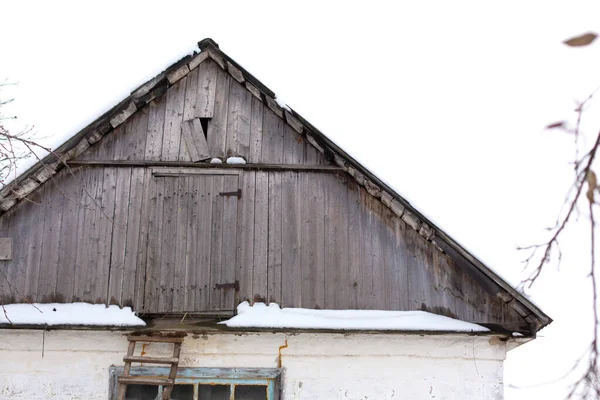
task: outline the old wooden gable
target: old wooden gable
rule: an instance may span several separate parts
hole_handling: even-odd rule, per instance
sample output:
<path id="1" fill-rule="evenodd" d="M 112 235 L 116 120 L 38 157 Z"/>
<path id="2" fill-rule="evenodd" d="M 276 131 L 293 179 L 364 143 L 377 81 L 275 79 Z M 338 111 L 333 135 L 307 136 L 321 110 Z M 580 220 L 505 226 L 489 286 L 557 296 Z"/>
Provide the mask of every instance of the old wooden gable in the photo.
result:
<path id="1" fill-rule="evenodd" d="M 0 299 L 4 302 L 65 302 L 78 301 L 132 305 L 137 312 L 149 314 L 182 313 L 231 313 L 242 300 L 276 302 L 285 307 L 352 309 L 425 310 L 506 329 L 534 333 L 551 320 L 510 287 L 296 113 L 279 107 L 272 92 L 217 48 L 213 41 L 201 41 L 201 52 L 180 61 L 143 86 L 56 151 L 60 158 L 52 155 L 20 177 L 14 184 L 0 193 L 0 237 L 12 242 L 12 251 L 0 264 Z M 229 157 L 242 158 L 247 164 L 226 164 Z"/>

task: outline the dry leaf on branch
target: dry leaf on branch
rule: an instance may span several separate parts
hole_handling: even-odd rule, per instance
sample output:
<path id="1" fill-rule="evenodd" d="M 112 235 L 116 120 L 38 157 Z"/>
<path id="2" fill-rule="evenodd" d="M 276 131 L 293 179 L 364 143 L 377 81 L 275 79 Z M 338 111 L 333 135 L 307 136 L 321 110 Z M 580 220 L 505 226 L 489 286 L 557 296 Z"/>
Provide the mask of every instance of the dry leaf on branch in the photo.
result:
<path id="1" fill-rule="evenodd" d="M 565 126 L 565 122 L 564 121 L 561 121 L 557 122 L 550 124 L 545 127 L 545 129 L 555 129 L 562 128 Z"/>
<path id="2" fill-rule="evenodd" d="M 588 33 L 573 37 L 562 42 L 568 46 L 573 47 L 579 47 L 586 46 L 590 44 L 597 38 L 597 34 L 592 32 L 588 32 Z"/>
<path id="3" fill-rule="evenodd" d="M 594 193 L 597 187 L 597 178 L 595 173 L 590 169 L 587 174 L 586 179 L 588 185 L 588 189 L 586 194 L 589 202 L 594 204 Z"/>

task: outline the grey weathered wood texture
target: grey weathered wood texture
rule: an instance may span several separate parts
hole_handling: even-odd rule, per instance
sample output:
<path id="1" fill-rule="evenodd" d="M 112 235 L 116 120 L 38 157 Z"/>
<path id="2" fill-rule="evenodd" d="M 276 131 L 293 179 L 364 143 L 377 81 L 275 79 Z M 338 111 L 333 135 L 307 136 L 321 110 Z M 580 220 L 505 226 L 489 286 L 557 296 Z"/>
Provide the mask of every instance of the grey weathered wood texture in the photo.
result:
<path id="1" fill-rule="evenodd" d="M 527 322 L 494 293 L 489 293 L 473 278 L 344 171 L 278 171 L 274 170 L 165 168 L 140 165 L 78 166 L 62 170 L 0 217 L 0 237 L 12 238 L 12 260 L 0 261 L 0 301 L 85 301 L 133 306 L 138 312 L 155 313 L 233 310 L 240 301 L 275 301 L 285 307 L 425 310 L 480 323 L 498 324 L 513 329 L 526 329 Z M 240 156 L 252 163 L 303 165 L 330 165 L 329 157 L 294 126 L 289 124 L 267 105 L 208 58 L 191 72 L 80 155 L 77 160 L 181 161 L 190 162 L 213 157 Z"/>

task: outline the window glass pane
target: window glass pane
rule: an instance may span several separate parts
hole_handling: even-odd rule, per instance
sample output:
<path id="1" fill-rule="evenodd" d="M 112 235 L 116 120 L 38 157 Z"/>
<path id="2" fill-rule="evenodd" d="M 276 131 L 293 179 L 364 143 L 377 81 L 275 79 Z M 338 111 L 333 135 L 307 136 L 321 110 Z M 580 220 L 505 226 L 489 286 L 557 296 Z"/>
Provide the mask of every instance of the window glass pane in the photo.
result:
<path id="1" fill-rule="evenodd" d="M 125 400 L 156 400 L 158 393 L 158 386 L 150 385 L 128 385 L 125 396 Z"/>
<path id="2" fill-rule="evenodd" d="M 199 395 L 198 400 L 229 400 L 230 394 L 230 386 L 220 385 L 199 385 Z"/>
<path id="3" fill-rule="evenodd" d="M 185 384 L 176 384 L 173 388 L 171 395 L 171 400 L 193 400 L 194 389 L 193 385 Z"/>
<path id="4" fill-rule="evenodd" d="M 236 385 L 235 394 L 235 400 L 267 400 L 267 386 L 250 386 Z"/>

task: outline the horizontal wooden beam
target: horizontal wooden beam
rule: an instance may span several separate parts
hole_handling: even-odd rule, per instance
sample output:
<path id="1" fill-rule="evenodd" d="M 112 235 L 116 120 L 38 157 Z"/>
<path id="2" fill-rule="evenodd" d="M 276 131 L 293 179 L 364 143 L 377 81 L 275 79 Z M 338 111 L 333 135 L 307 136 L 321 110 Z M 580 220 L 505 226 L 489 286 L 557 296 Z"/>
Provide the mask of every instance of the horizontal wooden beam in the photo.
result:
<path id="1" fill-rule="evenodd" d="M 258 170 L 291 171 L 322 172 L 337 172 L 343 170 L 336 165 L 315 165 L 293 164 L 264 164 L 258 163 L 250 164 L 228 164 L 224 163 L 220 164 L 200 163 L 172 161 L 153 161 L 141 160 L 137 161 L 131 160 L 73 160 L 68 162 L 68 165 L 73 166 L 106 167 L 176 167 L 206 169 L 225 169 Z"/>

